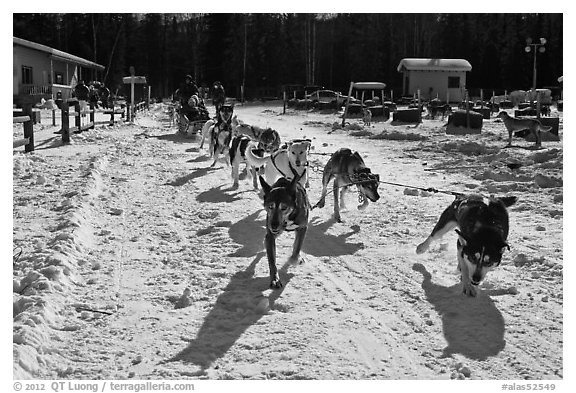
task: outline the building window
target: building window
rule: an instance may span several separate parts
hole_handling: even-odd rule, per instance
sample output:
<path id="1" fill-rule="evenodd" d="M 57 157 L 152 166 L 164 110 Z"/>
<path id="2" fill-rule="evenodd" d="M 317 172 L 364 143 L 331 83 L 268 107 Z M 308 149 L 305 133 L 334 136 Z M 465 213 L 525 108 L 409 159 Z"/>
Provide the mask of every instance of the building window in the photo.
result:
<path id="1" fill-rule="evenodd" d="M 22 66 L 22 83 L 25 84 L 33 84 L 33 71 L 32 67 L 24 66 Z"/>
<path id="2" fill-rule="evenodd" d="M 448 88 L 459 88 L 460 86 L 460 77 L 450 77 L 449 75 L 448 80 Z"/>
<path id="3" fill-rule="evenodd" d="M 60 85 L 64 84 L 64 77 L 63 73 L 59 72 L 55 72 L 55 84 L 60 84 Z"/>

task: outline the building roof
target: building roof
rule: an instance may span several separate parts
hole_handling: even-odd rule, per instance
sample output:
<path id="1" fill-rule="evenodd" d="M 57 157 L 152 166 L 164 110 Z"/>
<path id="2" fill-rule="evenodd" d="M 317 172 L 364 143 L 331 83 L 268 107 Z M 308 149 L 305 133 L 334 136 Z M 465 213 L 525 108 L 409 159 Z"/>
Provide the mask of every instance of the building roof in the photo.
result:
<path id="1" fill-rule="evenodd" d="M 381 82 L 356 82 L 352 85 L 354 89 L 363 90 L 383 90 L 386 86 L 386 84 Z"/>
<path id="2" fill-rule="evenodd" d="M 74 55 L 40 44 L 29 41 L 21 38 L 13 37 L 13 44 L 25 47 L 47 53 L 55 58 L 66 60 L 88 67 L 100 70 L 104 70 L 106 68 L 104 66 L 96 63 Z"/>
<path id="3" fill-rule="evenodd" d="M 397 68 L 398 72 L 407 71 L 469 71 L 473 68 L 468 61 L 463 59 L 442 59 L 420 58 L 406 58 L 401 60 Z"/>

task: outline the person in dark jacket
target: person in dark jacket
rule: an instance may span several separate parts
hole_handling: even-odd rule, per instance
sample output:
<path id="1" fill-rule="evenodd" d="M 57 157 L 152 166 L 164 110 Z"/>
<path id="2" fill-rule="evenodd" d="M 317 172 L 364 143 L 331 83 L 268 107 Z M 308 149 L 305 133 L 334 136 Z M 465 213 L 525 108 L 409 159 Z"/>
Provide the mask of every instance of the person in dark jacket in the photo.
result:
<path id="1" fill-rule="evenodd" d="M 192 122 L 198 114 L 198 108 L 197 110 L 199 92 L 196 84 L 195 84 L 191 75 L 186 75 L 184 84 L 178 89 L 178 95 L 180 100 L 181 106 L 180 110 L 182 114 L 186 116 Z M 190 98 L 195 96 L 197 100 L 192 100 L 192 106 Z"/>
<path id="2" fill-rule="evenodd" d="M 78 84 L 76 85 L 74 89 L 74 93 L 75 97 L 79 100 L 80 107 L 80 111 L 82 112 L 81 118 L 86 116 L 84 112 L 87 110 L 87 103 L 89 99 L 90 93 L 90 89 L 85 85 L 83 80 L 79 80 Z"/>
<path id="3" fill-rule="evenodd" d="M 100 82 L 96 81 L 95 81 L 91 84 L 90 88 L 89 101 L 94 107 L 94 108 L 98 108 Z"/>
<path id="4" fill-rule="evenodd" d="M 100 98 L 102 106 L 104 109 L 108 109 L 110 107 L 109 103 L 110 95 L 110 91 L 108 87 L 106 87 L 104 83 L 101 83 L 100 87 L 98 91 Z"/>
<path id="5" fill-rule="evenodd" d="M 218 115 L 219 109 L 225 102 L 226 97 L 224 88 L 220 81 L 215 81 L 212 90 L 212 98 L 214 106 L 215 106 L 216 112 Z"/>
<path id="6" fill-rule="evenodd" d="M 74 89 L 74 93 L 75 97 L 79 100 L 86 101 L 88 101 L 90 92 L 89 88 L 86 86 L 83 80 L 80 80 Z"/>

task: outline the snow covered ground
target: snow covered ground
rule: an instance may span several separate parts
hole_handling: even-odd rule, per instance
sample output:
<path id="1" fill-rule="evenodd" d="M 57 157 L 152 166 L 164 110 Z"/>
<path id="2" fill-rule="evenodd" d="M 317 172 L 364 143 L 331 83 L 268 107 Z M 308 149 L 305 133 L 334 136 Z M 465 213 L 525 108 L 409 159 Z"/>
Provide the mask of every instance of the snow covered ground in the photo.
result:
<path id="1" fill-rule="evenodd" d="M 13 248 L 23 250 L 13 268 L 13 378 L 18 379 L 105 379 L 122 380 L 165 379 L 345 379 L 416 380 L 464 379 L 559 380 L 563 375 L 563 142 L 544 142 L 542 150 L 532 150 L 532 143 L 515 138 L 513 148 L 504 148 L 508 136 L 500 120 L 485 120 L 481 135 L 446 135 L 442 120 L 426 120 L 418 127 L 377 122 L 366 128 L 355 118 L 347 129 L 338 128 L 339 114 L 289 110 L 283 115 L 281 103 L 236 105 L 235 112 L 245 123 L 275 128 L 283 139 L 312 138 L 310 201 L 314 204 L 320 196 L 322 168 L 332 152 L 344 146 L 358 151 L 380 180 L 403 185 L 379 184 L 380 200 L 363 211 L 356 210 L 356 195 L 349 193 L 342 224 L 332 220 L 333 195 L 328 196 L 325 208 L 313 210 L 303 250 L 305 264 L 285 265 L 292 246 L 293 233 L 283 234 L 278 243 L 280 275 L 285 285 L 281 290 L 269 290 L 268 268 L 263 244 L 265 212 L 248 174 L 233 191 L 230 170 L 223 161 L 213 168 L 205 150 L 199 150 L 199 140 L 182 138 L 168 122 L 161 103 L 138 115 L 134 123 L 104 124 L 108 116 L 98 113 L 96 129 L 72 135 L 73 143 L 63 147 L 47 113 L 36 127 L 37 149 L 32 155 L 15 148 L 13 156 Z M 456 235 L 451 233 L 424 254 L 416 255 L 415 248 L 430 232 L 442 210 L 454 199 L 451 195 L 421 191 L 410 186 L 462 192 L 519 196 L 519 202 L 510 208 L 510 252 L 506 252 L 501 266 L 489 273 L 476 299 L 463 296 L 456 269 Z M 22 126 L 14 126 L 14 135 L 20 137 Z M 552 111 L 559 118 L 562 138 L 562 113 Z"/>

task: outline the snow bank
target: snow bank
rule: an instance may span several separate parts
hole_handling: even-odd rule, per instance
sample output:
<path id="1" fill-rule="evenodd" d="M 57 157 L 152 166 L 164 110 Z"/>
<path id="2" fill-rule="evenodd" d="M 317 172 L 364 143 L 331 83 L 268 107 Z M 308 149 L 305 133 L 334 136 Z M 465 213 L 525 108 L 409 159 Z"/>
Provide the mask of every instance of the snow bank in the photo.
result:
<path id="1" fill-rule="evenodd" d="M 13 286 L 13 335 L 14 379 L 33 379 L 46 363 L 50 349 L 49 345 L 52 330 L 73 330 L 78 328 L 63 320 L 62 312 L 69 302 L 72 287 L 82 280 L 77 269 L 87 262 L 82 258 L 91 243 L 92 232 L 89 205 L 86 196 L 97 195 L 101 183 L 100 172 L 104 165 L 103 159 L 94 158 L 83 170 L 81 185 L 75 184 L 76 189 L 63 194 L 63 200 L 55 209 L 60 215 L 60 223 L 54 232 L 54 236 L 45 244 L 38 242 L 32 252 L 23 256 L 17 261 L 18 269 L 14 269 Z M 30 170 L 37 167 L 37 162 L 46 162 L 43 158 L 33 155 L 16 155 L 14 159 L 14 176 L 33 176 Z"/>

